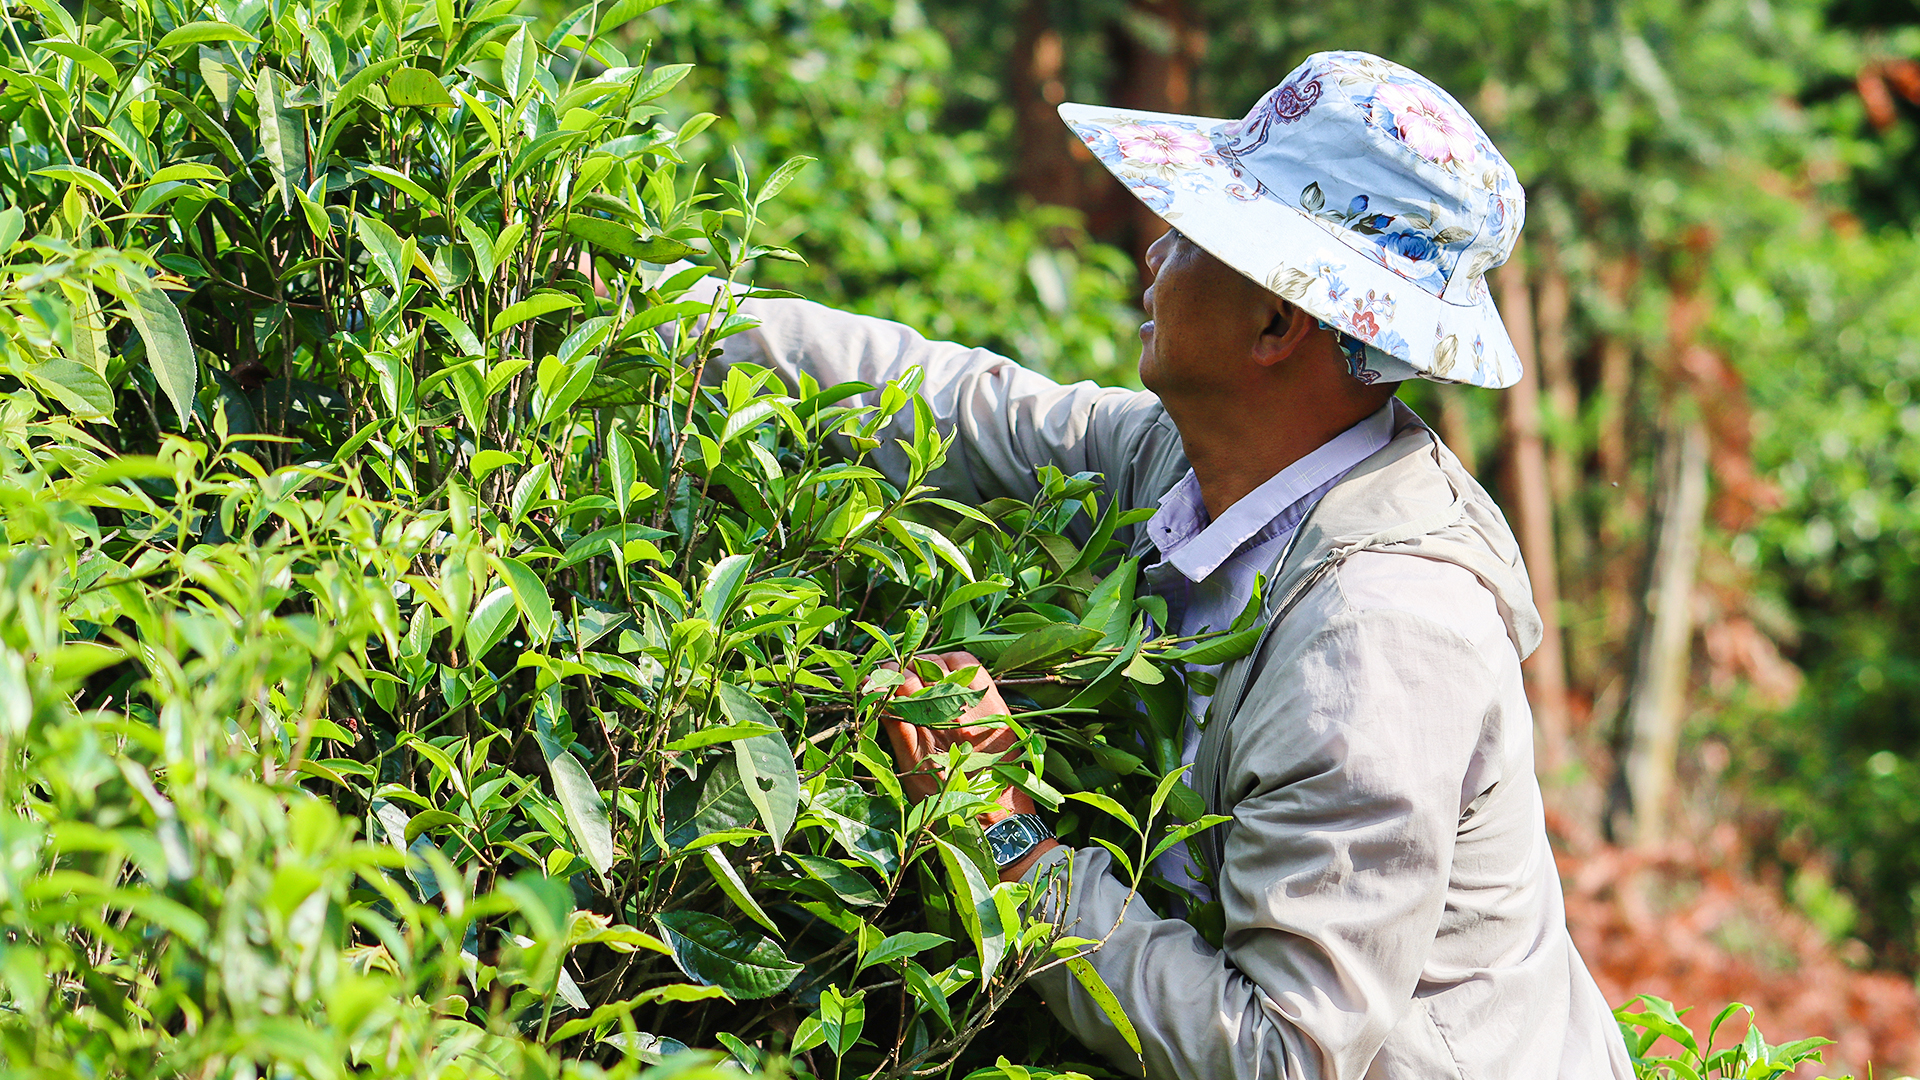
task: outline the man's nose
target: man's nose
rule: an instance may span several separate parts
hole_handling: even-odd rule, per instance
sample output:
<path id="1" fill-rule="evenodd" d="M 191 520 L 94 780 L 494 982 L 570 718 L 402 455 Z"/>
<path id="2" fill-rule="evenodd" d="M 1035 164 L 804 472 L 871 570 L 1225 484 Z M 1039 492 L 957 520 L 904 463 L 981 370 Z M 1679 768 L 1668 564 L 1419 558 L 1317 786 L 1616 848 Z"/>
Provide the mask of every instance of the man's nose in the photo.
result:
<path id="1" fill-rule="evenodd" d="M 1175 234 L 1173 229 L 1168 229 L 1150 245 L 1145 254 L 1145 264 L 1150 277 L 1157 277 L 1158 270 L 1167 258 L 1172 238 Z"/>

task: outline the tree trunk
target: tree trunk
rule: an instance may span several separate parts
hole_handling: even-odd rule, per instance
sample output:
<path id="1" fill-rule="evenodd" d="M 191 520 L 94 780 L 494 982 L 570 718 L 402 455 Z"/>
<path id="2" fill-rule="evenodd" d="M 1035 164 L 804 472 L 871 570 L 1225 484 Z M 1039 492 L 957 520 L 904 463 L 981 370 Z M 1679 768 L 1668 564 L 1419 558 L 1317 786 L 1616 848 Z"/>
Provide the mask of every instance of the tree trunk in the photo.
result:
<path id="1" fill-rule="evenodd" d="M 1623 785 L 1616 784 L 1609 817 L 1610 834 L 1643 847 L 1657 846 L 1667 838 L 1678 743 L 1685 716 L 1693 630 L 1692 600 L 1708 502 L 1708 446 L 1704 426 L 1690 419 L 1669 437 L 1663 450 L 1661 508 L 1646 595 L 1636 667 L 1626 711 Z"/>
<path id="2" fill-rule="evenodd" d="M 1010 97 L 1015 109 L 1017 155 L 1016 180 L 1020 191 L 1038 202 L 1086 209 L 1086 161 L 1076 159 L 1077 140 L 1061 122 L 1055 107 L 1065 100 L 1063 73 L 1065 56 L 1062 36 L 1051 24 L 1048 0 L 1027 0 L 1021 11 L 1019 28 L 1008 74 Z"/>
<path id="3" fill-rule="evenodd" d="M 1537 333 L 1542 395 L 1547 413 L 1542 422 L 1547 435 L 1548 477 L 1555 510 L 1562 527 L 1557 531 L 1563 565 L 1586 566 L 1589 553 L 1585 530 L 1571 526 L 1579 473 L 1576 439 L 1572 435 L 1579 423 L 1579 393 L 1574 374 L 1568 329 L 1571 295 L 1570 284 L 1550 240 L 1536 245 L 1540 258 L 1537 293 Z"/>
<path id="4" fill-rule="evenodd" d="M 1438 402 L 1437 428 L 1442 440 L 1460 461 L 1467 472 L 1478 476 L 1478 460 L 1470 422 L 1461 388 L 1443 384 L 1432 387 Z"/>
<path id="5" fill-rule="evenodd" d="M 1631 464 L 1627 447 L 1628 399 L 1631 391 L 1633 350 L 1623 334 L 1608 332 L 1601 337 L 1598 361 L 1598 392 L 1601 399 L 1599 423 L 1595 450 L 1602 479 L 1617 486 L 1625 481 Z M 1619 308 L 1624 319 L 1638 269 L 1630 259 L 1604 263 L 1598 275 L 1602 289 Z"/>
<path id="6" fill-rule="evenodd" d="M 1195 61 L 1204 53 L 1205 37 L 1184 0 L 1132 0 L 1124 15 L 1107 25 L 1108 45 L 1114 72 L 1110 100 L 1119 107 L 1160 112 L 1187 113 L 1193 109 L 1192 72 Z M 1094 233 L 1122 244 L 1134 254 L 1143 284 L 1147 282 L 1144 253 L 1167 229 L 1169 224 L 1116 184 L 1110 186 L 1117 198 L 1103 219 L 1094 218 Z"/>
<path id="7" fill-rule="evenodd" d="M 1507 440 L 1507 494 L 1513 508 L 1518 539 L 1543 625 L 1542 642 L 1522 666 L 1540 737 L 1538 767 L 1547 774 L 1556 774 L 1568 758 L 1568 717 L 1565 663 L 1560 624 L 1558 579 L 1553 527 L 1553 508 L 1539 414 L 1539 377 L 1534 337 L 1533 308 L 1524 267 L 1511 260 L 1494 274 L 1500 310 L 1520 357 L 1523 371 L 1521 382 L 1502 393 L 1503 426 Z"/>

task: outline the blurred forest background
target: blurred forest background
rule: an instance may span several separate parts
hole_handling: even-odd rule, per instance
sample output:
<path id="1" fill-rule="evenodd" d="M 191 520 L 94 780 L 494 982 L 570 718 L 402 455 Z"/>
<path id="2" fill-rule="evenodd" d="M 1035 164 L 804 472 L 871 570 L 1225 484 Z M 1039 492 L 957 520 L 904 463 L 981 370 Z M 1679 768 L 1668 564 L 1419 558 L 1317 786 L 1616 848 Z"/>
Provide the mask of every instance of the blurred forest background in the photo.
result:
<path id="1" fill-rule="evenodd" d="M 1468 105 L 1514 162 L 1531 196 L 1522 252 L 1495 284 L 1530 377 L 1507 393 L 1417 384 L 1405 393 L 1508 508 L 1557 631 L 1530 662 L 1545 780 L 1575 934 L 1611 1000 L 1645 990 L 1684 1001 L 1752 1000 L 1769 1031 L 1835 1035 L 1839 1062 L 1920 1069 L 1920 719 L 1920 239 L 1920 5 L 1913 0 L 1422 0 L 1386 6 L 1202 0 L 732 0 L 669 5 L 628 26 L 627 34 L 698 66 L 675 104 L 720 114 L 707 145 L 741 147 L 761 174 L 794 153 L 821 159 L 777 203 L 772 232 L 811 261 L 762 267 L 759 280 L 1011 354 L 1061 377 L 1131 382 L 1140 256 L 1162 226 L 1089 158 L 1053 114 L 1061 100 L 1236 117 L 1310 52 L 1334 47 L 1371 50 L 1423 71 Z"/>

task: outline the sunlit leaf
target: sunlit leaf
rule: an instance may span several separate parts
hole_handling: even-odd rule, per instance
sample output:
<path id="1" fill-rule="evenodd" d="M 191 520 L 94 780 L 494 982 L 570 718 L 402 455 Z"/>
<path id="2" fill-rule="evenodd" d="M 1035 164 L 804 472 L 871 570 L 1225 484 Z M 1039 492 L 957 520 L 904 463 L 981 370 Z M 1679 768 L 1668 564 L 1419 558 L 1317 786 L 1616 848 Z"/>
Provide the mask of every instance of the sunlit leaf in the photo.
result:
<path id="1" fill-rule="evenodd" d="M 198 364 L 181 314 L 168 295 L 149 280 L 142 278 L 131 283 L 128 316 L 145 344 L 154 377 L 174 407 L 184 430 L 193 411 L 193 402 L 198 383 Z"/>
<path id="2" fill-rule="evenodd" d="M 551 689 L 539 699 L 535 709 L 536 734 L 543 756 L 546 760 L 556 796 L 562 807 L 569 829 L 587 862 L 604 878 L 611 868 L 614 854 L 609 812 L 597 788 L 577 758 L 560 744 L 553 727 L 559 709 L 558 692 Z"/>
<path id="3" fill-rule="evenodd" d="M 430 72 L 414 67 L 399 67 L 393 70 L 386 85 L 386 92 L 389 103 L 395 106 L 428 107 L 451 107 L 454 103 L 440 79 Z"/>
<path id="4" fill-rule="evenodd" d="M 215 41 L 238 41 L 257 44 L 259 39 L 240 27 L 226 22 L 211 21 L 187 23 L 165 34 L 156 45 L 157 49 L 164 50 L 181 45 Z"/>
<path id="5" fill-rule="evenodd" d="M 799 783 L 791 751 L 780 734 L 771 733 L 734 741 L 733 746 L 745 793 L 756 808 L 777 852 L 781 851 L 786 834 L 791 830 L 798 811 Z M 717 689 L 717 698 L 731 723 L 775 727 L 765 708 L 745 689 L 730 683 L 720 683 Z"/>
<path id="6" fill-rule="evenodd" d="M 496 316 L 490 325 L 490 335 L 496 335 L 520 323 L 555 311 L 577 307 L 581 304 L 576 297 L 562 293 L 546 292 L 533 295 L 510 306 Z"/>
<path id="7" fill-rule="evenodd" d="M 488 593 L 474 608 L 467 622 L 466 641 L 470 655 L 475 658 L 482 657 L 503 639 L 515 623 L 518 609 L 513 591 L 509 586 L 503 585 Z"/>
<path id="8" fill-rule="evenodd" d="M 283 100 L 286 89 L 283 77 L 271 67 L 262 67 L 255 79 L 255 91 L 259 114 L 259 135 L 261 148 L 270 166 L 284 208 L 290 213 L 294 207 L 296 191 L 305 190 L 307 177 L 307 151 L 305 125 L 298 111 L 287 108 Z"/>

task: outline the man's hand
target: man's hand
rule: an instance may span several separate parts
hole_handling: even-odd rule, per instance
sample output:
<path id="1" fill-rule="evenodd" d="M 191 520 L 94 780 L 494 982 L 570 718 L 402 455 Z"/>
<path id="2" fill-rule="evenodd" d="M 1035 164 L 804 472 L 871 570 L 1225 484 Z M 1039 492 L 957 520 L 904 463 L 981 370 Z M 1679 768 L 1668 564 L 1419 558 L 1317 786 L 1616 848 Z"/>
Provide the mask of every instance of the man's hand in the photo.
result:
<path id="1" fill-rule="evenodd" d="M 950 748 L 964 743 L 981 753 L 999 753 L 1004 761 L 1014 756 L 1018 741 L 1010 727 L 1004 724 L 984 724 L 980 721 L 1011 716 L 1001 695 L 980 661 L 967 652 L 919 655 L 915 660 L 934 665 L 947 674 L 973 668 L 968 688 L 985 692 L 979 701 L 956 719 L 952 726 L 924 727 L 883 715 L 882 722 L 895 754 L 904 791 L 917 802 L 938 793 L 943 787 L 944 774 L 940 763 Z M 982 815 L 982 822 L 988 824 L 1015 813 L 1033 813 L 1036 807 L 1029 795 L 1011 786 L 1001 791 L 995 800 L 1003 809 Z M 1050 839 L 1039 845 L 1028 857 L 1000 872 L 1002 880 L 1017 881 L 1040 855 L 1058 844 Z M 929 684 L 910 670 L 902 672 L 902 682 L 893 688 L 893 697 L 905 697 L 923 690 Z M 893 671 L 899 668 L 891 663 L 880 665 Z"/>

